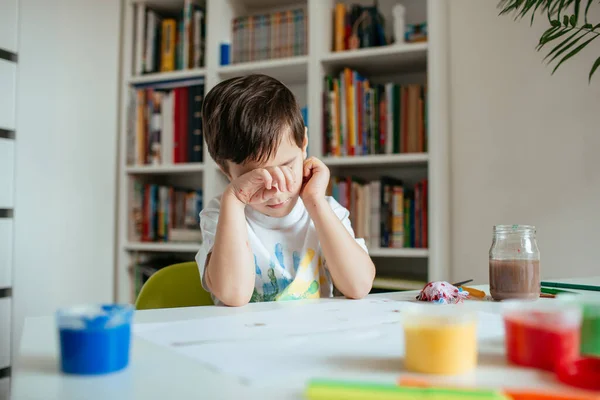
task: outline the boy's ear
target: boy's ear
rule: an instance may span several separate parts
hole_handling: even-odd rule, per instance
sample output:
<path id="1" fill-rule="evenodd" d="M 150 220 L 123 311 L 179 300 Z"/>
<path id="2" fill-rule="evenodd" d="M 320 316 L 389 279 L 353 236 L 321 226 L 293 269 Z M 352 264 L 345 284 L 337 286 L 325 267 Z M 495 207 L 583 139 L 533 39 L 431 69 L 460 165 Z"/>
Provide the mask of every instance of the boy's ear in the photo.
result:
<path id="1" fill-rule="evenodd" d="M 307 127 L 305 127 L 304 137 L 303 142 L 302 148 L 303 154 L 303 158 L 306 159 L 307 157 L 308 138 L 307 133 Z"/>

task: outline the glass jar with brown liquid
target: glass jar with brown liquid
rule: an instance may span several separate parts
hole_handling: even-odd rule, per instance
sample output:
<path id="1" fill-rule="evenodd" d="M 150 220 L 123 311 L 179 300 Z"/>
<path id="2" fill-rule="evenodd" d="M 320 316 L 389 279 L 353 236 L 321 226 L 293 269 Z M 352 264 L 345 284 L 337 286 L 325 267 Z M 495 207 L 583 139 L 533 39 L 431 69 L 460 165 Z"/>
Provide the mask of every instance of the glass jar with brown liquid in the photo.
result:
<path id="1" fill-rule="evenodd" d="M 540 254 L 537 243 L 535 226 L 525 225 L 495 225 L 493 233 L 493 241 L 489 253 L 489 276 L 490 292 L 494 300 L 517 299 L 535 299 L 539 297 L 541 288 L 540 281 Z"/>

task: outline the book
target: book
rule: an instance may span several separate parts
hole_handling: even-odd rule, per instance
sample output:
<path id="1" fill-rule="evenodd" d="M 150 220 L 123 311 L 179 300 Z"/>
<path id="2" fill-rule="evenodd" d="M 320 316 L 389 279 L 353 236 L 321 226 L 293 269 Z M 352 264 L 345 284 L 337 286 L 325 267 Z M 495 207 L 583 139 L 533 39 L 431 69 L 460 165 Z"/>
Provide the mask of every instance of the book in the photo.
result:
<path id="1" fill-rule="evenodd" d="M 337 1 L 333 9 L 332 40 L 331 50 L 335 52 L 388 45 L 388 41 L 385 35 L 384 19 L 376 6 L 365 6 L 361 4 L 348 4 Z"/>
<path id="2" fill-rule="evenodd" d="M 181 11 L 176 13 L 168 13 L 154 9 L 145 2 L 136 2 L 134 6 L 135 19 L 133 75 L 140 75 L 148 73 L 165 72 L 194 68 L 200 68 L 205 65 L 206 27 L 206 14 L 203 0 L 185 0 Z"/>
<path id="3" fill-rule="evenodd" d="M 345 67 L 338 75 L 325 75 L 324 80 L 324 91 L 322 95 L 322 113 L 324 120 L 322 125 L 323 145 L 323 153 L 328 156 L 355 156 L 379 154 L 422 153 L 427 151 L 427 94 L 425 85 L 415 84 L 402 85 L 391 82 L 375 84 L 357 72 Z"/>
<path id="4" fill-rule="evenodd" d="M 135 15 L 136 21 L 134 41 L 135 41 L 134 66 L 134 75 L 141 75 L 145 70 L 145 37 L 146 11 L 146 4 L 142 2 L 135 4 Z"/>
<path id="5" fill-rule="evenodd" d="M 203 207 L 203 198 L 201 190 L 183 189 L 165 185 L 148 184 L 132 179 L 129 185 L 128 199 L 129 203 L 128 239 L 132 241 L 157 242 L 200 242 L 197 238 L 201 239 L 199 221 L 199 215 Z"/>
<path id="6" fill-rule="evenodd" d="M 175 56 L 176 51 L 175 49 L 177 23 L 175 19 L 170 18 L 163 20 L 162 25 L 161 50 L 160 67 L 161 72 L 175 71 Z"/>
<path id="7" fill-rule="evenodd" d="M 131 89 L 127 115 L 127 165 L 170 165 L 176 163 L 203 162 L 203 143 L 201 109 L 204 90 L 203 78 L 199 79 L 194 78 L 186 81 L 178 81 L 176 85 L 190 85 L 172 87 L 168 85 Z"/>
<path id="8" fill-rule="evenodd" d="M 428 242 L 426 238 L 428 229 L 427 194 L 427 179 L 420 180 L 410 187 L 401 180 L 387 176 L 383 176 L 376 180 L 364 182 L 352 177 L 346 177 L 332 176 L 327 189 L 327 195 L 331 196 L 350 212 L 349 218 L 357 238 L 363 238 L 370 248 L 427 248 Z"/>
<path id="9" fill-rule="evenodd" d="M 241 16 L 232 19 L 231 23 L 232 41 L 232 64 L 243 62 L 258 61 L 279 58 L 306 55 L 308 46 L 307 33 L 307 13 L 305 8 L 297 8 L 288 10 L 269 13 Z"/>

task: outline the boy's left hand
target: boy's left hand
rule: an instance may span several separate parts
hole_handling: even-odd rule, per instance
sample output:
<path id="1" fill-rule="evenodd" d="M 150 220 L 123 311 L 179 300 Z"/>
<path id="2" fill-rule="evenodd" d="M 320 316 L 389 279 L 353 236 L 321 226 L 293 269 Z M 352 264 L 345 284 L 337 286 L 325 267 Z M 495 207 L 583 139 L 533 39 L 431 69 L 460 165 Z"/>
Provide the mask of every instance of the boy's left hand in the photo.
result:
<path id="1" fill-rule="evenodd" d="M 330 173 L 326 165 L 320 160 L 314 157 L 311 157 L 304 161 L 303 170 L 303 185 L 300 192 L 300 195 L 303 200 L 324 198 L 329 183 Z"/>

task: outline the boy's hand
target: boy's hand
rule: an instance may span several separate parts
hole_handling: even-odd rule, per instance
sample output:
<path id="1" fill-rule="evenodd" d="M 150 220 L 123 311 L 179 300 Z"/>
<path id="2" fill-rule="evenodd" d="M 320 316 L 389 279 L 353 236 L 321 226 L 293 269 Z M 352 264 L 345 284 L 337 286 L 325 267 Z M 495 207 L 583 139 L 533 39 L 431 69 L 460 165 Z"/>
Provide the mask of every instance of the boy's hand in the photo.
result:
<path id="1" fill-rule="evenodd" d="M 253 170 L 233 180 L 230 184 L 230 189 L 238 200 L 245 205 L 251 204 L 264 203 L 277 195 L 278 191 L 284 192 L 291 191 L 295 180 L 294 174 L 291 168 L 284 166 L 282 167 L 262 168 Z"/>
<path id="2" fill-rule="evenodd" d="M 326 165 L 320 160 L 314 157 L 311 157 L 304 161 L 303 170 L 303 186 L 300 193 L 303 200 L 316 199 L 324 198 L 329 183 L 330 173 Z"/>

